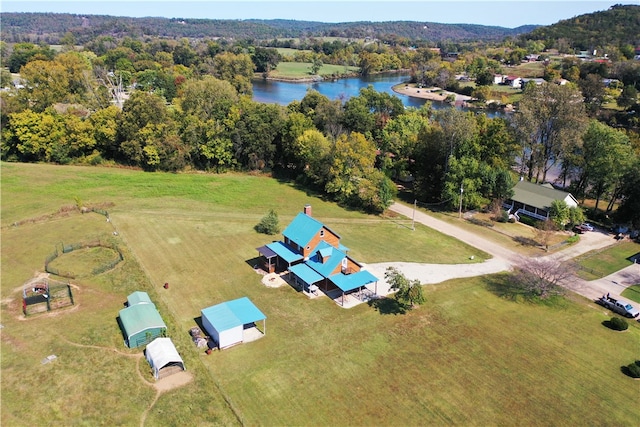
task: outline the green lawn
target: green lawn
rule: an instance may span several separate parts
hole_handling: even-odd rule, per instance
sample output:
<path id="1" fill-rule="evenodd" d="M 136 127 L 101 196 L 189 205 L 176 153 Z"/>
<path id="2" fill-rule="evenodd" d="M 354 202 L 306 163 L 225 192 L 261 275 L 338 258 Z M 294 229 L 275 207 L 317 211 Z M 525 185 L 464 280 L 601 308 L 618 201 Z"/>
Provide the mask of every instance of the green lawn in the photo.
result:
<path id="1" fill-rule="evenodd" d="M 640 284 L 639 284 L 628 287 L 624 290 L 621 295 L 622 296 L 638 303 L 640 303 Z"/>
<path id="2" fill-rule="evenodd" d="M 311 73 L 312 63 L 290 62 L 280 62 L 275 70 L 271 71 L 270 76 L 274 78 L 297 79 L 309 78 L 313 76 Z M 360 69 L 358 67 L 324 64 L 316 75 L 324 76 L 341 75 L 357 73 Z"/>
<path id="3" fill-rule="evenodd" d="M 2 163 L 1 343 L 2 393 L 0 423 L 4 426 L 43 425 L 141 425 L 157 426 L 172 425 L 513 425 L 583 424 L 586 418 L 593 425 L 633 425 L 640 416 L 636 384 L 619 370 L 639 357 L 640 325 L 633 321 L 627 333 L 615 333 L 601 324 L 611 316 L 591 302 L 576 296 L 559 305 L 541 306 L 514 302 L 501 296 L 507 284 L 504 275 L 448 282 L 426 288 L 427 304 L 405 315 L 395 314 L 392 299 L 377 309 L 364 305 L 346 311 L 324 297 L 310 301 L 290 288 L 265 288 L 251 266 L 257 247 L 274 238 L 257 234 L 252 228 L 271 207 L 277 211 L 283 226 L 307 203 L 312 203 L 314 215 L 338 233 L 355 258 L 367 263 L 385 260 L 437 262 L 467 262 L 470 248 L 421 226 L 411 232 L 408 220 L 374 217 L 348 211 L 271 178 L 241 175 L 165 174 L 116 169 Z M 73 242 L 111 236 L 114 225 L 126 260 L 110 272 L 76 280 L 75 307 L 52 314 L 21 319 L 20 292 L 22 283 L 42 268 L 44 259 L 60 241 Z M 135 290 L 147 291 L 161 312 L 173 340 L 195 380 L 189 384 L 156 397 L 148 367 L 139 350 L 126 350 L 115 319 L 128 294 Z M 266 336 L 260 340 L 208 355 L 191 343 L 187 332 L 204 307 L 246 295 L 267 315 Z M 73 205 L 77 196 L 87 205 L 107 205 L 112 222 L 99 215 L 70 212 L 47 216 L 65 205 Z M 82 263 L 101 262 L 103 254 L 79 252 L 63 261 L 79 269 Z M 59 358 L 43 366 L 41 360 L 52 353 Z"/>
<path id="4" fill-rule="evenodd" d="M 590 252 L 582 256 L 577 259 L 579 268 L 578 275 L 586 280 L 593 280 L 607 276 L 632 264 L 628 258 L 636 254 L 640 253 L 640 244 L 632 241 L 625 241 L 609 247 L 603 250 Z"/>

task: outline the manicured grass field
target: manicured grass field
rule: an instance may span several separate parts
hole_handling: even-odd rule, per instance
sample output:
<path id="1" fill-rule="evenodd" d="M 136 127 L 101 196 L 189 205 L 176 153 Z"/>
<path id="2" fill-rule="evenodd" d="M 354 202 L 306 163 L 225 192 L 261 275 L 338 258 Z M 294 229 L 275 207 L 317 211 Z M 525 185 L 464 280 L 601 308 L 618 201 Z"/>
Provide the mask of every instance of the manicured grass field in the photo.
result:
<path id="1" fill-rule="evenodd" d="M 640 253 L 640 244 L 632 241 L 625 241 L 620 243 L 613 245 L 603 250 L 589 253 L 582 256 L 577 260 L 580 267 L 577 274 L 585 280 L 592 280 L 604 277 L 628 266 L 633 263 L 628 258 Z"/>
<path id="2" fill-rule="evenodd" d="M 270 76 L 274 78 L 300 79 L 312 77 L 311 71 L 312 63 L 290 62 L 280 62 L 275 70 L 271 71 Z M 321 76 L 341 75 L 346 74 L 357 73 L 359 69 L 358 67 L 345 66 L 328 64 L 324 64 L 319 70 L 317 74 Z"/>
<path id="3" fill-rule="evenodd" d="M 640 415 L 637 400 L 637 383 L 620 373 L 620 367 L 638 358 L 640 327 L 635 321 L 626 333 L 616 333 L 601 325 L 611 314 L 579 296 L 559 304 L 543 306 L 526 304 L 502 297 L 508 291 L 507 277 L 499 275 L 427 286 L 427 304 L 405 315 L 398 314 L 391 299 L 377 309 L 363 305 L 345 311 L 327 298 L 308 300 L 289 287 L 265 288 L 252 267 L 259 246 L 278 237 L 259 235 L 252 228 L 271 207 L 277 211 L 283 226 L 308 202 L 314 215 L 338 233 L 355 258 L 366 263 L 379 261 L 468 262 L 470 248 L 425 228 L 409 229 L 410 221 L 369 216 L 340 208 L 272 178 L 240 175 L 160 174 L 117 169 L 2 164 L 1 366 L 2 370 L 1 425 L 6 426 L 41 425 L 415 425 L 555 425 L 560 424 L 633 425 Z M 126 258 L 115 270 L 74 282 L 76 307 L 58 312 L 21 319 L 20 286 L 39 269 L 55 244 L 111 236 L 115 225 Z M 116 319 L 128 294 L 135 290 L 146 290 L 158 307 L 194 381 L 157 397 L 142 351 L 125 349 Z M 187 332 L 204 307 L 246 295 L 267 315 L 265 338 L 208 356 L 191 343 Z M 86 205 L 107 204 L 112 222 L 97 214 L 70 213 L 44 217 L 73 202 L 76 196 Z M 52 353 L 59 358 L 42 366 L 41 360 Z M 64 262 L 82 263 L 81 256 Z M 83 256 L 89 264 L 98 257 Z"/>
<path id="4" fill-rule="evenodd" d="M 622 296 L 638 303 L 640 303 L 640 284 L 639 284 L 628 287 L 624 290 L 621 295 Z"/>

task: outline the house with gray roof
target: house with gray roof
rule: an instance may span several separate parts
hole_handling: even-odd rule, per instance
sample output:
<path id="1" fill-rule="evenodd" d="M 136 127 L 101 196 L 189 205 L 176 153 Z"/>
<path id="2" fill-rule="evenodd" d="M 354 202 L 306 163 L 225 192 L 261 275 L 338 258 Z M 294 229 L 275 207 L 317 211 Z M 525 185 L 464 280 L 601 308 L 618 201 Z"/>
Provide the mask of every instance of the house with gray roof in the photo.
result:
<path id="1" fill-rule="evenodd" d="M 514 194 L 512 198 L 506 201 L 503 205 L 509 212 L 517 217 L 520 215 L 526 215 L 539 220 L 545 220 L 549 219 L 550 209 L 552 202 L 559 200 L 565 201 L 570 208 L 578 206 L 578 202 L 572 194 L 561 190 L 556 189 L 550 184 L 543 184 L 541 185 L 522 180 L 517 183 L 514 188 Z"/>

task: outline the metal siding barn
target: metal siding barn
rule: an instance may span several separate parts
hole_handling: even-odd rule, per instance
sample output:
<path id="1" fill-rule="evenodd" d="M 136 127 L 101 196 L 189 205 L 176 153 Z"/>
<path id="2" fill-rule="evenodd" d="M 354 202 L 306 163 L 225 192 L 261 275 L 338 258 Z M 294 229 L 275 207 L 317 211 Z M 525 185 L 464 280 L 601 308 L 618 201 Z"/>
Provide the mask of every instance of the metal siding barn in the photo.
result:
<path id="1" fill-rule="evenodd" d="M 170 338 L 157 338 L 146 346 L 145 356 L 151 367 L 155 378 L 160 379 L 175 373 L 186 370 L 184 363 L 182 359 Z"/>
<path id="2" fill-rule="evenodd" d="M 231 310 L 227 306 L 225 302 L 208 308 L 201 311 L 203 326 L 220 348 L 225 348 L 242 342 L 243 334 L 243 326 Z"/>
<path id="3" fill-rule="evenodd" d="M 125 344 L 130 348 L 139 347 L 148 343 L 166 332 L 166 326 L 154 304 L 143 303 L 131 306 L 120 310 L 119 316 L 125 338 Z"/>
<path id="4" fill-rule="evenodd" d="M 245 325 L 251 324 L 261 320 L 266 321 L 266 317 L 246 296 L 239 299 L 218 304 L 201 310 L 202 324 L 205 329 L 218 345 L 220 349 L 226 348 L 241 343 L 245 340 Z"/>

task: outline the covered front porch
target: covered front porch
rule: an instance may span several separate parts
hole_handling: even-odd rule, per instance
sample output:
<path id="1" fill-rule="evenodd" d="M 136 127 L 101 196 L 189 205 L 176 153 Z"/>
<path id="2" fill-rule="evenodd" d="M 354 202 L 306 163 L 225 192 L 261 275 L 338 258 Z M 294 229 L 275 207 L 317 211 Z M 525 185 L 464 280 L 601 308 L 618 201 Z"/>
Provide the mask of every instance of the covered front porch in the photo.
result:
<path id="1" fill-rule="evenodd" d="M 272 273 L 289 269 L 294 264 L 301 261 L 304 257 L 302 255 L 294 251 L 281 241 L 278 241 L 256 248 L 260 256 L 262 269 L 268 273 Z"/>
<path id="2" fill-rule="evenodd" d="M 508 209 L 508 213 L 515 215 L 519 220 L 518 216 L 522 214 L 526 215 L 539 220 L 544 221 L 549 218 L 549 213 L 546 209 L 538 208 L 537 207 L 518 202 L 514 202 L 511 204 L 505 204 L 504 207 Z"/>
<path id="3" fill-rule="evenodd" d="M 332 276 L 328 279 L 338 288 L 328 294 L 339 305 L 345 308 L 349 308 L 360 303 L 367 302 L 372 299 L 378 298 L 377 289 L 378 278 L 365 269 L 354 273 L 348 274 L 339 273 Z M 367 286 L 373 284 L 374 289 L 371 289 Z"/>

